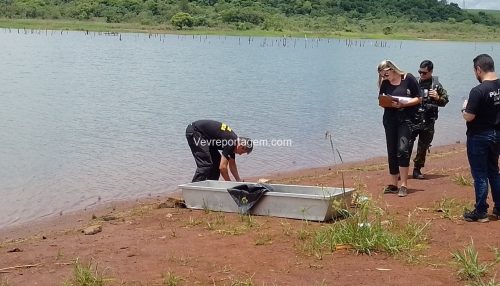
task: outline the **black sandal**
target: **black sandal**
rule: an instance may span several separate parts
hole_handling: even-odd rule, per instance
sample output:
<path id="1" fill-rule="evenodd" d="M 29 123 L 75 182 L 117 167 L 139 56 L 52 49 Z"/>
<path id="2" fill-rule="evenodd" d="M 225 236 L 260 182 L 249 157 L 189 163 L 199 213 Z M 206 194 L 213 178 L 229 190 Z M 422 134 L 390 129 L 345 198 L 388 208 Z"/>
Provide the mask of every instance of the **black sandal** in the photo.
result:
<path id="1" fill-rule="evenodd" d="M 384 194 L 390 193 L 388 194 L 394 194 L 398 193 L 399 190 L 397 186 L 390 184 L 386 186 L 383 192 L 384 192 Z"/>

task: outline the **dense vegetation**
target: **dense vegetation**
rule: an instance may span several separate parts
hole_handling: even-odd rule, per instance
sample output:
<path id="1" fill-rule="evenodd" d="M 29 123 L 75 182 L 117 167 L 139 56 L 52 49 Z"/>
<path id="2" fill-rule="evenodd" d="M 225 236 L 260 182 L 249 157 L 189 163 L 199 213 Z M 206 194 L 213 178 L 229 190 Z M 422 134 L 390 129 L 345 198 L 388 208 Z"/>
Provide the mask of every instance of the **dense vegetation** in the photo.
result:
<path id="1" fill-rule="evenodd" d="M 449 4 L 444 0 L 268 0 L 0 0 L 0 17 L 11 19 L 57 19 L 115 23 L 136 23 L 142 25 L 162 25 L 184 29 L 193 27 L 226 28 L 241 30 L 254 29 L 272 31 L 331 31 L 354 33 L 379 33 L 388 34 L 400 32 L 423 32 L 423 27 L 409 25 L 417 23 L 438 23 L 442 33 L 452 32 L 456 33 L 470 26 L 475 26 L 494 34 L 500 25 L 498 18 L 481 11 L 470 12 L 463 10 L 454 3 Z"/>

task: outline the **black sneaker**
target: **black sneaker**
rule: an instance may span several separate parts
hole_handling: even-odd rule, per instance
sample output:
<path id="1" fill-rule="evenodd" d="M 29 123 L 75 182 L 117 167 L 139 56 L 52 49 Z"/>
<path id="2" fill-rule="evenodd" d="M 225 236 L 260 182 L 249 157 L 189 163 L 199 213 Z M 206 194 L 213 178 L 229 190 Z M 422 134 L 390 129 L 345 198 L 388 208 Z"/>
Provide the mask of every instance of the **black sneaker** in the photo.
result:
<path id="1" fill-rule="evenodd" d="M 497 219 L 500 219 L 500 208 L 498 207 L 494 207 L 492 213 L 494 217 L 495 215 Z"/>
<path id="2" fill-rule="evenodd" d="M 425 179 L 424 175 L 421 173 L 420 168 L 414 168 L 413 171 L 413 178 L 416 179 L 421 179 L 419 180 Z"/>
<path id="3" fill-rule="evenodd" d="M 475 210 L 469 212 L 465 212 L 463 215 L 464 220 L 470 222 L 476 222 L 474 221 L 481 222 L 488 222 L 489 220 L 488 215 L 486 212 L 482 213 L 480 213 Z"/>
<path id="4" fill-rule="evenodd" d="M 387 185 L 384 190 L 384 194 L 394 194 L 398 193 L 398 187 L 394 185 L 390 184 L 391 185 Z"/>

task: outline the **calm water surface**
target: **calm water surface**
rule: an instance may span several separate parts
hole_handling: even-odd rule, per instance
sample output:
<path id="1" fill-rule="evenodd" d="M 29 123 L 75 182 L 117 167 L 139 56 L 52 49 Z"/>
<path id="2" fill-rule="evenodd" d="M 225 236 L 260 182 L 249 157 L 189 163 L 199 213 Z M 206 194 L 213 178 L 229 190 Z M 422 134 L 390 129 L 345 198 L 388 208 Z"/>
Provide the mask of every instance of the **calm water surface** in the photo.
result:
<path id="1" fill-rule="evenodd" d="M 389 41 L 380 47 L 380 41 L 358 40 L 349 45 L 343 40 L 288 39 L 285 46 L 280 38 L 258 38 L 211 36 L 172 36 L 152 37 L 140 34 L 123 34 L 119 37 L 77 32 L 29 32 L 0 29 L 0 228 L 106 202 L 163 194 L 174 191 L 177 185 L 190 181 L 195 165 L 184 138 L 185 126 L 193 120 L 208 118 L 225 121 L 240 135 L 262 140 L 291 140 L 292 146 L 256 146 L 253 155 L 238 157 L 240 173 L 243 178 L 294 169 L 328 165 L 340 161 L 333 157 L 329 140 L 325 140 L 325 132 L 331 132 L 335 146 L 347 162 L 385 155 L 384 131 L 381 122 L 382 110 L 377 105 L 377 63 L 386 58 L 394 60 L 402 69 L 416 74 L 420 61 L 429 57 L 435 64 L 435 72 L 450 94 L 451 102 L 440 113 L 434 145 L 463 142 L 465 130 L 459 111 L 462 102 L 476 82 L 472 74 L 471 59 L 479 53 L 488 52 L 498 61 L 499 44 L 493 43 Z"/>

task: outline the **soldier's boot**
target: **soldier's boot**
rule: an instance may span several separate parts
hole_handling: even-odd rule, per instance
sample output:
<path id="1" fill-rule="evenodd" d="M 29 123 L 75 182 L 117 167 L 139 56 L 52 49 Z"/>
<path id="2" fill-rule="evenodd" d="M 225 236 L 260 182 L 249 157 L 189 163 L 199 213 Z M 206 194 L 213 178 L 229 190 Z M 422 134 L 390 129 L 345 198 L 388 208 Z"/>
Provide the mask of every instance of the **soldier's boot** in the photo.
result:
<path id="1" fill-rule="evenodd" d="M 413 170 L 413 178 L 416 179 L 421 179 L 419 180 L 425 179 L 424 175 L 421 172 L 420 168 L 415 167 Z"/>

